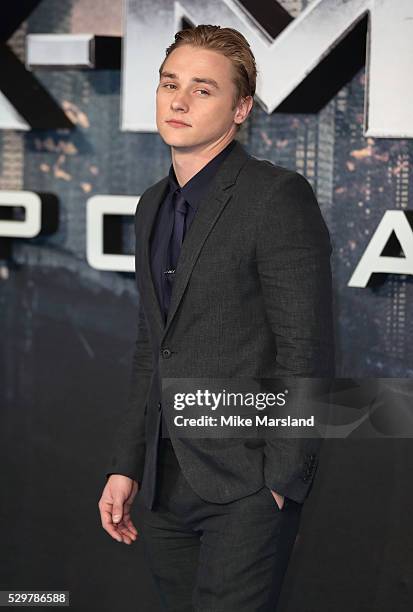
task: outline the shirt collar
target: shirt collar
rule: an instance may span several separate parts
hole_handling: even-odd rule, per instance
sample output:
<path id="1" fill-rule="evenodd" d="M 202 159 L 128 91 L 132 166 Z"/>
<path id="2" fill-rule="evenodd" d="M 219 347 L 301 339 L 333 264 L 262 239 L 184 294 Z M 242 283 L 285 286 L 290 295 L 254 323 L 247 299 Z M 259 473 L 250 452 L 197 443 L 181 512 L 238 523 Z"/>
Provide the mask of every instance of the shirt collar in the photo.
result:
<path id="1" fill-rule="evenodd" d="M 225 158 L 235 145 L 236 140 L 232 140 L 224 149 L 211 160 L 200 170 L 181 188 L 180 188 L 176 178 L 175 172 L 172 164 L 171 164 L 168 177 L 170 190 L 173 194 L 178 188 L 188 204 L 196 211 L 200 200 L 205 190 L 210 183 L 212 178 Z"/>

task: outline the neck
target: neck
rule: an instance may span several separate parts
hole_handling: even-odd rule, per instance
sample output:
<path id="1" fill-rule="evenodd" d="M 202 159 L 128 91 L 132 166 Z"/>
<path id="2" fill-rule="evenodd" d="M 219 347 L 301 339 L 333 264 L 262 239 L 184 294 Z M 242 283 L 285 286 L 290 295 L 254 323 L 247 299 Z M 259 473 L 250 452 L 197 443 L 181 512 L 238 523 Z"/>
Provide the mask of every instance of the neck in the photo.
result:
<path id="1" fill-rule="evenodd" d="M 182 187 L 210 161 L 220 153 L 234 138 L 235 134 L 232 132 L 226 135 L 221 139 L 215 142 L 191 147 L 171 147 L 172 163 L 178 183 Z"/>

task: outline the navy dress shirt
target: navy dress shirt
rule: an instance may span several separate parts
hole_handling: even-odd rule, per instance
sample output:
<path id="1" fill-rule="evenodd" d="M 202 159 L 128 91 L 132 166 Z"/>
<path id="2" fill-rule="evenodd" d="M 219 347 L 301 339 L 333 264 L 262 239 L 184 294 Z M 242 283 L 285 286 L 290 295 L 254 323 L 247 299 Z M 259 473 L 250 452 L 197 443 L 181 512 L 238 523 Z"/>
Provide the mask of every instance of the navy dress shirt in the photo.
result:
<path id="1" fill-rule="evenodd" d="M 186 216 L 185 233 L 187 232 L 195 216 L 201 198 L 204 194 L 218 168 L 235 144 L 234 139 L 217 155 L 211 160 L 181 188 L 178 184 L 172 163 L 169 172 L 169 188 L 164 199 L 159 208 L 151 236 L 150 251 L 152 276 L 158 298 L 164 317 L 164 323 L 166 322 L 167 312 L 166 297 L 164 293 L 163 275 L 167 268 L 168 243 L 172 232 L 174 216 L 173 203 L 173 196 L 176 190 L 180 190 L 188 205 L 188 211 Z"/>
<path id="2" fill-rule="evenodd" d="M 169 188 L 159 208 L 151 235 L 150 242 L 151 273 L 161 309 L 163 313 L 165 324 L 168 312 L 167 299 L 164 289 L 163 274 L 167 270 L 168 254 L 168 247 L 173 227 L 174 216 L 173 203 L 173 196 L 176 190 L 180 190 L 189 206 L 186 216 L 184 238 L 196 214 L 200 200 L 205 193 L 220 165 L 235 145 L 235 141 L 233 139 L 222 151 L 211 160 L 182 187 L 179 186 L 172 164 L 171 164 L 168 177 L 169 181 Z M 161 428 L 161 437 L 169 437 L 163 413 L 162 415 Z"/>

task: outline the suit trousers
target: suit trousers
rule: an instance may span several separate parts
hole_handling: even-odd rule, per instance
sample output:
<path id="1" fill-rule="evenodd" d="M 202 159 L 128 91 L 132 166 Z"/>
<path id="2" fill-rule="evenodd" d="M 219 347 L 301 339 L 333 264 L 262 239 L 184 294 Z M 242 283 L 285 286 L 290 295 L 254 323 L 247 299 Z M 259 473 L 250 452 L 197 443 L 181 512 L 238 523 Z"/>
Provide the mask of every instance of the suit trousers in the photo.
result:
<path id="1" fill-rule="evenodd" d="M 143 506 L 140 534 L 145 557 L 153 577 L 160 597 L 163 610 L 181 612 L 275 612 L 283 580 L 299 526 L 302 505 L 286 497 L 281 511 L 266 485 L 252 494 L 225 504 L 212 503 L 204 500 L 195 493 L 184 477 L 169 439 L 161 437 L 159 447 L 157 483 L 155 501 L 151 510 Z"/>

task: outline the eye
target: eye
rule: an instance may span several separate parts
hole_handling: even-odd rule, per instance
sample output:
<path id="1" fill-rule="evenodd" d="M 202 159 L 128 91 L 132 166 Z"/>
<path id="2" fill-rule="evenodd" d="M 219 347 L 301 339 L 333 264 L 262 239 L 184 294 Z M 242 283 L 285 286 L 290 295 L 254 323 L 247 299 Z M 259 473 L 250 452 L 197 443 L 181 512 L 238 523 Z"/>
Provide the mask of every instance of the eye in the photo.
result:
<path id="1" fill-rule="evenodd" d="M 203 89 L 199 89 L 195 91 L 202 93 L 202 97 L 209 96 L 210 94 L 211 93 L 207 90 Z M 176 87 L 177 86 L 173 83 L 166 83 L 161 85 L 164 88 L 170 88 L 175 89 Z"/>

